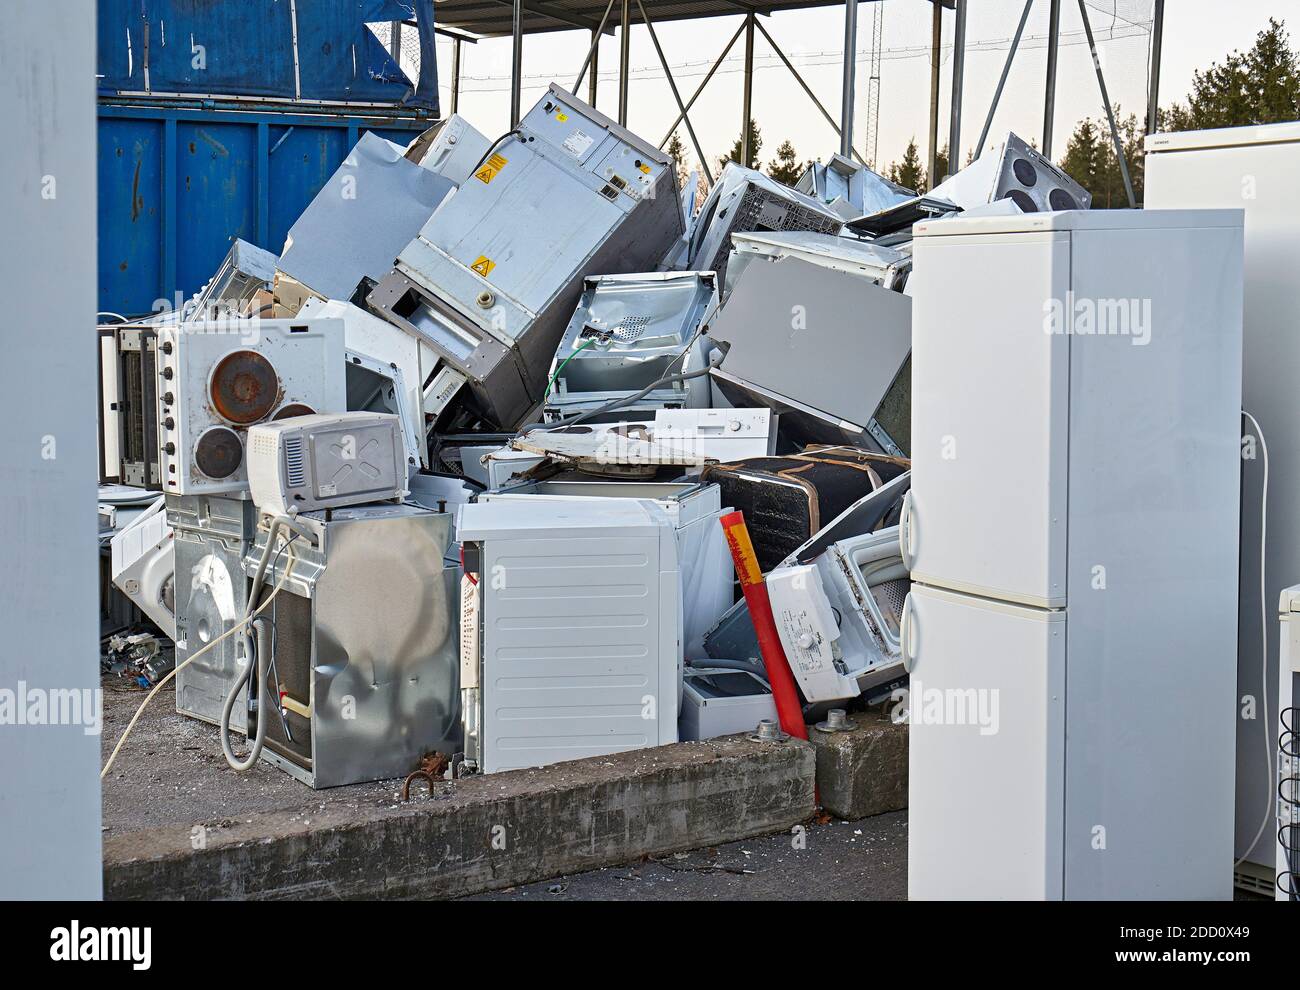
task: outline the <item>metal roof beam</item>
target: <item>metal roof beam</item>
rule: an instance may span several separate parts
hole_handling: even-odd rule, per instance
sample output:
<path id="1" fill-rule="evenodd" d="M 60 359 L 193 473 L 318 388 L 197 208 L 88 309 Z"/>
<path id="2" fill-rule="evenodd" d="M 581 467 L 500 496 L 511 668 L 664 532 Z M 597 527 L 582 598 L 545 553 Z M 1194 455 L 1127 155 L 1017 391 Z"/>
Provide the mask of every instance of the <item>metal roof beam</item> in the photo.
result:
<path id="1" fill-rule="evenodd" d="M 595 30 L 598 26 L 597 22 L 588 18 L 568 12 L 539 0 L 522 0 L 521 7 L 525 10 L 551 19 L 561 23 L 588 30 Z M 513 8 L 515 0 L 490 0 L 497 5 Z M 612 35 L 612 27 L 606 31 Z"/>

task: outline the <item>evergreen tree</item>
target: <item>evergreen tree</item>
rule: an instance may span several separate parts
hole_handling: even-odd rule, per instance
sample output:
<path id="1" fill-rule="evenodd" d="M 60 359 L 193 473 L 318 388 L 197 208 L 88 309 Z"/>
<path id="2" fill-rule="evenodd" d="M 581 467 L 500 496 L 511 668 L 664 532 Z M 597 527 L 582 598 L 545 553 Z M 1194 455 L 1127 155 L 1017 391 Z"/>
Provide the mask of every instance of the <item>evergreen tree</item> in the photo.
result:
<path id="1" fill-rule="evenodd" d="M 1088 118 L 1078 124 L 1067 145 L 1065 153 L 1059 164 L 1066 173 L 1093 195 L 1092 208 L 1127 208 L 1129 204 L 1122 173 L 1107 119 L 1103 116 L 1096 119 Z M 1123 117 L 1117 104 L 1115 110 L 1120 138 L 1137 202 L 1142 203 L 1144 188 L 1144 161 L 1143 146 L 1144 130 L 1135 114 Z"/>
<path id="2" fill-rule="evenodd" d="M 687 160 L 686 148 L 678 133 L 674 132 L 665 150 L 667 154 L 671 156 L 675 162 L 679 187 L 683 187 L 688 179 L 690 170 Z"/>
<path id="3" fill-rule="evenodd" d="M 936 165 L 934 178 L 925 173 L 923 178 L 924 188 L 928 190 L 932 189 L 948 177 L 949 165 L 949 156 L 948 147 L 946 143 L 936 154 Z M 923 187 L 915 187 L 918 191 Z"/>
<path id="4" fill-rule="evenodd" d="M 752 160 L 750 167 L 757 170 L 761 169 L 761 163 L 757 157 L 763 144 L 760 129 L 752 118 L 749 123 L 750 152 Z M 718 170 L 720 173 L 729 161 L 741 162 L 742 152 L 742 136 L 738 136 L 729 152 L 718 159 Z"/>
<path id="5" fill-rule="evenodd" d="M 793 187 L 811 163 L 799 161 L 796 151 L 791 141 L 787 139 L 777 149 L 775 161 L 769 165 L 768 174 L 776 180 Z"/>
<path id="6" fill-rule="evenodd" d="M 909 142 L 901 161 L 893 163 L 889 166 L 886 175 L 890 180 L 908 189 L 918 191 L 923 188 L 925 175 L 914 137 Z"/>
<path id="7" fill-rule="evenodd" d="M 1107 157 L 1113 157 L 1109 136 L 1105 132 L 1104 125 L 1100 126 L 1090 118 L 1086 118 L 1078 124 L 1069 141 L 1064 155 L 1059 164 L 1063 171 L 1087 190 L 1093 193 L 1095 205 L 1102 206 L 1096 200 L 1108 169 Z"/>
<path id="8" fill-rule="evenodd" d="M 1185 130 L 1261 124 L 1294 120 L 1300 117 L 1300 57 L 1291 47 L 1284 23 L 1271 18 L 1268 28 L 1258 34 L 1255 44 L 1248 52 L 1233 51 L 1221 64 L 1213 62 L 1208 70 L 1194 73 L 1193 87 L 1186 104 L 1175 104 L 1162 116 L 1161 127 L 1167 130 Z"/>

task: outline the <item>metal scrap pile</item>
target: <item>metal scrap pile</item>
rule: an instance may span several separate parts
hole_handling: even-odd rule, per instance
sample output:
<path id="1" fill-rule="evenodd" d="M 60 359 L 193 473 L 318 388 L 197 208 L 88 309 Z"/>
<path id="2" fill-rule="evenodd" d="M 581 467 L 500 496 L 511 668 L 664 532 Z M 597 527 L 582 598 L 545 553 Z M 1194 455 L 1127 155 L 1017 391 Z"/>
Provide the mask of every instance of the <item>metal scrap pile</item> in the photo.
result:
<path id="1" fill-rule="evenodd" d="M 933 216 L 1087 205 L 1087 194 L 1015 137 L 924 197 L 839 156 L 811 167 L 795 189 L 731 163 L 700 206 L 671 158 L 553 84 L 514 129 L 492 141 L 456 115 L 403 148 L 368 133 L 295 224 L 277 260 L 237 242 L 223 268 L 180 315 L 114 328 L 107 378 L 119 411 L 121 475 L 163 493 L 155 509 L 115 538 L 114 580 L 176 643 L 178 710 L 247 733 L 256 751 L 315 787 L 406 772 L 432 749 L 454 754 L 456 772 L 501 770 L 744 730 L 776 716 L 771 684 L 793 676 L 801 725 L 905 678 L 898 634 L 909 579 L 898 548 L 899 508 L 910 481 L 911 224 Z M 319 477 L 313 438 L 327 416 L 352 412 L 390 418 L 398 469 L 391 483 L 381 455 L 366 452 L 357 467 L 377 480 L 362 492 L 354 469 Z M 264 463 L 289 443 L 274 504 L 288 507 L 293 526 L 268 526 Z M 770 597 L 776 639 L 752 619 L 735 577 Z M 254 604 L 274 585 L 277 598 L 254 633 Z M 383 429 L 364 446 L 388 450 Z"/>

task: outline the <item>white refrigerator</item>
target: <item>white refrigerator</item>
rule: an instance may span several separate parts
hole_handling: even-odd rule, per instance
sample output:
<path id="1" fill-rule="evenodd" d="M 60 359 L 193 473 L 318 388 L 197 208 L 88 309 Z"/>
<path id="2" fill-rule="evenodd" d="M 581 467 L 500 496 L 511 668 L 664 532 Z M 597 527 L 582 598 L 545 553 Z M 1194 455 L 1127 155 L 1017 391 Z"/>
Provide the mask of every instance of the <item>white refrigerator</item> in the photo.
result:
<path id="1" fill-rule="evenodd" d="M 899 538 L 913 584 L 904 609 L 903 650 L 910 673 L 909 895 L 914 898 L 986 899 L 1227 898 L 1231 892 L 1242 301 L 1241 211 L 1097 211 L 929 221 L 916 227 L 913 282 L 912 487 L 904 506 Z"/>
<path id="2" fill-rule="evenodd" d="M 1279 676 L 1274 611 L 1282 589 L 1300 580 L 1300 441 L 1300 391 L 1295 376 L 1300 364 L 1300 279 L 1297 275 L 1300 235 L 1300 123 L 1290 123 L 1149 135 L 1146 140 L 1146 202 L 1161 208 L 1242 208 L 1245 213 L 1245 297 L 1243 335 L 1243 406 L 1257 419 L 1267 444 L 1269 489 L 1267 527 L 1262 526 L 1263 448 L 1256 442 L 1243 463 L 1238 670 L 1236 849 L 1238 885 L 1270 893 L 1274 887 L 1275 804 L 1279 709 L 1275 691 Z M 1265 589 L 1261 597 L 1261 541 L 1265 535 Z M 1247 420 L 1246 432 L 1253 437 L 1256 428 Z"/>

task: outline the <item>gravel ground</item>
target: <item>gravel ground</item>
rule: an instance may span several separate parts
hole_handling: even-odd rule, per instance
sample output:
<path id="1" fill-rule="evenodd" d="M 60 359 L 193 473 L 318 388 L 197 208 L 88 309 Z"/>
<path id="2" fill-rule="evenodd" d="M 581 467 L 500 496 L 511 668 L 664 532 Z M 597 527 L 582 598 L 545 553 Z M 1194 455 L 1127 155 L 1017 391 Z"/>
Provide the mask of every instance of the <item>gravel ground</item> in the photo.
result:
<path id="1" fill-rule="evenodd" d="M 313 811 L 330 804 L 390 806 L 400 798 L 400 780 L 375 782 L 315 791 L 264 761 L 245 773 L 237 774 L 226 765 L 215 726 L 176 714 L 174 693 L 169 683 L 150 703 L 103 783 L 103 834 L 118 835 L 156 826 L 180 824 L 216 826 L 234 816 L 247 818 L 256 813 L 299 809 L 307 821 Z M 104 679 L 104 726 L 101 742 L 105 761 L 147 692 L 111 676 Z"/>

